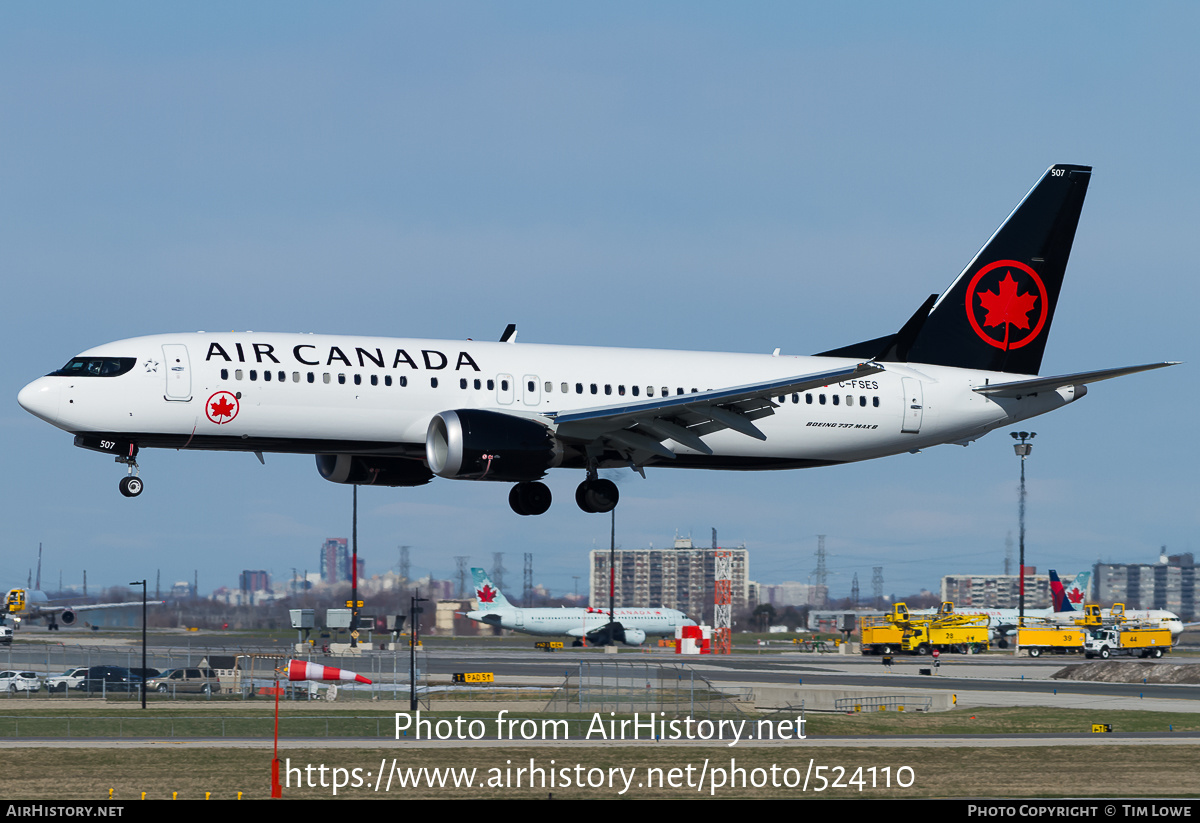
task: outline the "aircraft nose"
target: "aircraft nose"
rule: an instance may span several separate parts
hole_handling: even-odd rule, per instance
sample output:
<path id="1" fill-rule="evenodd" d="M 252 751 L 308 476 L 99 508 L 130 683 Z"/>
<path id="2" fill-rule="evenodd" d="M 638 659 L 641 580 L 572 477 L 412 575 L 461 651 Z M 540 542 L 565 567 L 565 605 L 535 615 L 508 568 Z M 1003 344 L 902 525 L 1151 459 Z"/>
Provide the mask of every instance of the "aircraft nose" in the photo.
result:
<path id="1" fill-rule="evenodd" d="M 50 423 L 55 423 L 58 418 L 60 396 L 56 386 L 45 378 L 40 378 L 25 386 L 19 393 L 17 399 L 22 408 L 34 415 Z"/>

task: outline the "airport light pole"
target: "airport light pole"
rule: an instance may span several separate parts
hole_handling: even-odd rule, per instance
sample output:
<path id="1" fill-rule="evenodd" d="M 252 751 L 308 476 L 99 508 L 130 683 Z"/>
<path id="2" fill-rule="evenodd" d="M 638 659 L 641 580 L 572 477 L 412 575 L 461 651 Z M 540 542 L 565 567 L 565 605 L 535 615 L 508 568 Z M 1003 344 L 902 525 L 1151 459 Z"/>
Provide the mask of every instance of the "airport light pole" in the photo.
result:
<path id="1" fill-rule="evenodd" d="M 146 710 L 146 697 L 145 678 L 147 659 L 146 645 L 147 641 L 147 629 L 146 625 L 147 617 L 147 579 L 140 581 L 134 581 L 129 584 L 132 586 L 141 585 L 143 590 L 142 607 L 142 669 L 140 686 L 141 698 L 141 709 Z"/>
<path id="2" fill-rule="evenodd" d="M 1014 443 L 1015 454 L 1020 458 L 1019 515 L 1019 618 L 1018 625 L 1023 625 L 1025 605 L 1025 529 L 1026 495 L 1025 461 L 1032 448 L 1032 439 L 1036 436 L 1036 432 L 1021 432 L 1010 432 L 1011 437 L 1018 442 Z"/>
<path id="3" fill-rule="evenodd" d="M 424 609 L 417 604 L 429 601 L 420 597 L 418 589 L 411 598 L 410 613 L 411 628 L 410 635 L 410 711 L 417 711 L 416 680 L 416 670 L 415 657 L 416 647 L 419 642 L 419 632 L 420 616 Z"/>

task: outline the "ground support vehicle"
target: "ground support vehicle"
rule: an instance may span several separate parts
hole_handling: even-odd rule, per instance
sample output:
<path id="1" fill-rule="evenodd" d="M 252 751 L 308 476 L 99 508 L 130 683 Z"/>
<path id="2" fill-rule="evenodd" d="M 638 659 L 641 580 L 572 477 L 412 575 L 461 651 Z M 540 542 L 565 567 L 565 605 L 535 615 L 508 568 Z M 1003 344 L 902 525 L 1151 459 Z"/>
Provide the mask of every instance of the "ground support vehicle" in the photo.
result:
<path id="1" fill-rule="evenodd" d="M 903 602 L 894 604 L 892 612 L 884 616 L 884 620 L 901 632 L 899 651 L 922 656 L 928 655 L 935 651 L 965 653 L 971 649 L 987 649 L 989 640 L 989 617 L 984 614 L 956 614 L 952 602 L 947 601 L 942 603 L 936 615 L 914 617 Z"/>
<path id="2" fill-rule="evenodd" d="M 1096 658 L 1107 659 L 1113 656 L 1131 656 L 1160 658 L 1171 650 L 1171 634 L 1169 629 L 1140 626 L 1119 625 L 1094 630 L 1083 646 L 1086 659 Z"/>
<path id="3" fill-rule="evenodd" d="M 1017 650 L 1028 650 L 1030 657 L 1038 657 L 1044 654 L 1063 654 L 1083 652 L 1087 633 L 1082 627 L 1048 626 L 1025 626 L 1017 629 Z"/>
<path id="4" fill-rule="evenodd" d="M 897 625 L 888 621 L 886 616 L 872 616 L 863 618 L 861 622 L 861 654 L 866 655 L 890 655 L 899 651 L 903 636 L 903 632 Z"/>

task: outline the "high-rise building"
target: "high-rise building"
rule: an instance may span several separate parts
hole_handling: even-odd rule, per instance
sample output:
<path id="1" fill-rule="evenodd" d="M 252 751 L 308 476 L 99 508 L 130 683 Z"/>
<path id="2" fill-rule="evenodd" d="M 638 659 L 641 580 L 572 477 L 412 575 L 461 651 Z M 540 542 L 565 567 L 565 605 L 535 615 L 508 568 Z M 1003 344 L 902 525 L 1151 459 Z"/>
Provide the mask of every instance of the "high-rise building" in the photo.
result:
<path id="1" fill-rule="evenodd" d="M 320 576 L 322 581 L 330 584 L 350 580 L 350 557 L 347 538 L 328 538 L 324 543 L 321 549 L 320 560 Z"/>
<path id="2" fill-rule="evenodd" d="M 268 572 L 264 570 L 244 570 L 240 575 L 239 582 L 240 590 L 243 592 L 270 591 L 270 578 Z"/>
<path id="3" fill-rule="evenodd" d="M 673 547 L 668 549 L 620 549 L 615 552 L 615 604 L 619 607 L 661 607 L 677 609 L 695 619 L 712 618 L 715 583 L 715 549 L 694 547 L 691 538 L 676 538 Z M 732 608 L 734 612 L 755 606 L 748 570 L 749 554 L 744 545 L 727 551 L 732 552 Z M 607 608 L 609 603 L 609 550 L 595 549 L 590 554 L 590 605 L 594 608 Z"/>
<path id="4" fill-rule="evenodd" d="M 953 602 L 958 610 L 970 607 L 978 608 L 1015 609 L 1019 607 L 1020 597 L 1020 575 L 946 575 L 941 580 L 941 599 Z M 1036 567 L 1025 565 L 1025 609 L 1037 609 L 1050 608 L 1052 604 L 1048 575 L 1036 575 Z"/>
<path id="5" fill-rule="evenodd" d="M 1105 606 L 1123 602 L 1128 609 L 1161 609 L 1173 612 L 1186 622 L 1195 618 L 1195 567 L 1192 553 L 1169 556 L 1164 554 L 1156 564 L 1095 564 L 1093 571 L 1095 601 Z"/>

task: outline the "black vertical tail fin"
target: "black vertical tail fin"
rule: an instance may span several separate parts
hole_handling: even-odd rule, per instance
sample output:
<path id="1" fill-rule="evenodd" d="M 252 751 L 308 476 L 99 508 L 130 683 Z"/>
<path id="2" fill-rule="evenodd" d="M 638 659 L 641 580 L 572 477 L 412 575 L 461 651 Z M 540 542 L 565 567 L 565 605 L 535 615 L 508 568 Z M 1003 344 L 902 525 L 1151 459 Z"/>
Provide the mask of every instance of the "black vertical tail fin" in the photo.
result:
<path id="1" fill-rule="evenodd" d="M 1052 165 L 959 276 L 934 304 L 906 352 L 908 362 L 1025 374 L 1038 374 L 1091 173 L 1091 166 L 1061 165 Z"/>

